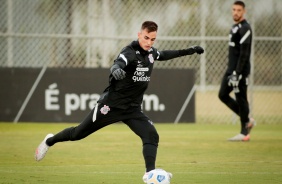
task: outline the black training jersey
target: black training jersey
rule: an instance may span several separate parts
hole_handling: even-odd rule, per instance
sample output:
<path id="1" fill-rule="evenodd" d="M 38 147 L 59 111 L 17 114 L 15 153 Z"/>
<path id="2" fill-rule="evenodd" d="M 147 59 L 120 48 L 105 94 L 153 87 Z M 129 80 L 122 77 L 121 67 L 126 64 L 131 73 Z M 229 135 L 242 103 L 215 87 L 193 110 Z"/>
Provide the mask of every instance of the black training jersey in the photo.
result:
<path id="1" fill-rule="evenodd" d="M 230 74 L 235 70 L 238 74 L 242 74 L 244 76 L 248 76 L 250 73 L 250 67 L 251 69 L 250 62 L 251 49 L 252 39 L 252 32 L 251 28 L 249 24 L 245 19 L 241 22 L 233 25 L 229 35 L 229 51 L 228 60 L 229 58 L 227 73 Z"/>
<path id="2" fill-rule="evenodd" d="M 156 48 L 151 48 L 150 50 L 146 51 L 141 48 L 138 41 L 134 41 L 123 49 L 115 61 L 116 62 L 124 62 L 125 67 L 123 69 L 126 73 L 126 77 L 121 80 L 115 80 L 112 75 L 109 76 L 110 84 L 105 90 L 98 102 L 103 103 L 110 106 L 123 109 L 127 109 L 131 106 L 140 106 L 143 100 L 143 95 L 149 84 L 154 62 L 160 55 Z"/>

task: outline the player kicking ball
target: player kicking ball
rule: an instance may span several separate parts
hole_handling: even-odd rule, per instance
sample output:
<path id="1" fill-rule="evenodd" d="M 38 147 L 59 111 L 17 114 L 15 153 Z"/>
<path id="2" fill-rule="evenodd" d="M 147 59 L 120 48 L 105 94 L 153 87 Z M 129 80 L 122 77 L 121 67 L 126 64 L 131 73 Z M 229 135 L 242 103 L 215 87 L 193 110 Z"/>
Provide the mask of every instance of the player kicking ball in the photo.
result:
<path id="1" fill-rule="evenodd" d="M 116 122 L 122 122 L 128 126 L 141 140 L 143 145 L 143 155 L 145 163 L 145 173 L 143 179 L 146 184 L 147 180 L 147 173 L 155 169 L 155 165 L 159 140 L 159 135 L 151 119 L 145 115 L 141 109 L 141 105 L 143 100 L 143 96 L 148 86 L 155 61 L 164 61 L 183 56 L 190 55 L 195 53 L 200 54 L 204 53 L 204 49 L 199 46 L 194 46 L 180 50 L 169 50 L 159 51 L 153 47 L 157 37 L 158 25 L 152 21 L 146 21 L 142 24 L 141 29 L 138 33 L 138 39 L 132 42 L 121 50 L 110 69 L 111 73 L 109 77 L 109 85 L 102 94 L 96 105 L 78 126 L 67 128 L 56 134 L 48 134 L 37 148 L 35 154 L 35 160 L 38 161 L 42 160 L 46 154 L 49 148 L 59 142 L 80 140 L 86 137 L 100 129 Z M 172 177 L 171 172 L 168 176 Z"/>

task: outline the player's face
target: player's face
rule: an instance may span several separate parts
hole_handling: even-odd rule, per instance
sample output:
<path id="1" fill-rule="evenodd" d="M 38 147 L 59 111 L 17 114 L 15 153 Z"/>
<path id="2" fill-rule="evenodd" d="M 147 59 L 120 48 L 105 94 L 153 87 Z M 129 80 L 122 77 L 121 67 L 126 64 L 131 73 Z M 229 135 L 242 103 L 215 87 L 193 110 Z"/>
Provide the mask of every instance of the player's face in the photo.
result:
<path id="1" fill-rule="evenodd" d="M 140 30 L 142 31 L 138 32 L 138 38 L 139 44 L 141 47 L 143 49 L 147 51 L 152 47 L 156 39 L 157 33 L 156 31 L 148 33 L 148 30 L 146 29 L 144 30 Z"/>
<path id="2" fill-rule="evenodd" d="M 239 5 L 233 5 L 232 10 L 232 12 L 233 20 L 237 23 L 241 22 L 244 18 L 245 11 L 244 7 L 243 7 Z"/>

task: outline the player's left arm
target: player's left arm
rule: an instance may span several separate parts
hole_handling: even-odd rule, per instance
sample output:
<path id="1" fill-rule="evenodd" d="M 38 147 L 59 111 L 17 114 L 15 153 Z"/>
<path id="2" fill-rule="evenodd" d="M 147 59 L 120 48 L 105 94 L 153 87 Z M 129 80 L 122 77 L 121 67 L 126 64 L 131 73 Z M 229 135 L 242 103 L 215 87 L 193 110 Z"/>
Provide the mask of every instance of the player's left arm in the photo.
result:
<path id="1" fill-rule="evenodd" d="M 236 72 L 237 74 L 241 74 L 244 66 L 245 66 L 245 63 L 249 62 L 250 57 L 251 53 L 252 36 L 252 32 L 250 27 L 248 26 L 244 26 L 240 29 L 240 33 L 241 37 L 239 44 L 240 44 L 240 54 L 239 59 L 237 63 Z"/>
<path id="2" fill-rule="evenodd" d="M 184 56 L 189 55 L 191 55 L 195 53 L 199 54 L 203 54 L 204 53 L 204 49 L 200 46 L 192 46 L 186 49 L 178 50 L 168 50 L 158 51 L 158 55 L 157 60 L 161 61 L 168 60 L 175 58 Z"/>

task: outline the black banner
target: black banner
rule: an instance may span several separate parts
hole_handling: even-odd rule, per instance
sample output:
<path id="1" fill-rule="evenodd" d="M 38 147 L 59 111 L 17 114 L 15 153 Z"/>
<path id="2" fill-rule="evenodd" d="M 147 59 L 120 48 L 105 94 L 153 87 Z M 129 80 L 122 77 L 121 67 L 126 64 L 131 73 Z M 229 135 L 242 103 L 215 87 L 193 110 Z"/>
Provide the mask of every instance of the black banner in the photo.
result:
<path id="1" fill-rule="evenodd" d="M 89 69 L 67 68 L 48 68 L 45 70 L 37 68 L 0 68 L 0 121 L 41 122 L 81 122 L 93 107 L 103 91 L 108 85 L 109 69 Z M 180 122 L 195 122 L 195 96 L 192 90 L 195 79 L 195 73 L 194 69 L 154 69 L 148 89 L 145 94 L 142 106 L 144 113 L 148 116 L 155 122 L 175 122 L 176 119 Z M 189 94 L 191 98 L 188 98 Z"/>

